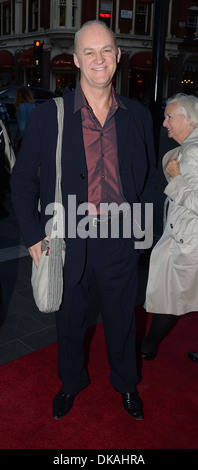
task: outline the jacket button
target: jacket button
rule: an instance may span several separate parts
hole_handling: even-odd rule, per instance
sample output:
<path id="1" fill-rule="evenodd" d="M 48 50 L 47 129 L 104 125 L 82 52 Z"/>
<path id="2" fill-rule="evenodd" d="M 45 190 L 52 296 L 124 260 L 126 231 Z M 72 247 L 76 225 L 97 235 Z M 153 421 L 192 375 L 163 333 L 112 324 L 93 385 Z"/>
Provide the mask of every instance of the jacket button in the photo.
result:
<path id="1" fill-rule="evenodd" d="M 83 202 L 83 200 L 78 200 L 78 205 L 82 204 Z"/>
<path id="2" fill-rule="evenodd" d="M 180 243 L 183 243 L 183 239 L 180 239 Z"/>
<path id="3" fill-rule="evenodd" d="M 85 179 L 85 175 L 82 173 L 81 172 L 80 177 L 81 179 Z"/>
<path id="4" fill-rule="evenodd" d="M 173 228 L 173 224 L 171 222 L 170 227 Z"/>

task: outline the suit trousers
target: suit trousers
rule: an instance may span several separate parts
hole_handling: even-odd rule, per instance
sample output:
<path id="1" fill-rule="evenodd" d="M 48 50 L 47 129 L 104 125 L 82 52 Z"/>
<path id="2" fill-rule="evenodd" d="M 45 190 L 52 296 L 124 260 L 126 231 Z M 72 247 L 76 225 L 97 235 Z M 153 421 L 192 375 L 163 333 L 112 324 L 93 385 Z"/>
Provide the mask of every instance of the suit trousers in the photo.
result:
<path id="1" fill-rule="evenodd" d="M 136 391 L 137 375 L 135 343 L 136 339 L 134 310 L 136 298 L 138 278 L 138 255 L 131 238 L 122 238 L 122 232 L 119 238 L 86 238 L 86 263 L 83 275 L 79 283 L 74 286 L 69 285 L 69 280 L 65 279 L 62 309 L 56 313 L 57 338 L 58 346 L 58 367 L 59 377 L 62 383 L 61 390 L 74 396 L 90 383 L 84 361 L 84 342 L 87 326 L 87 315 L 89 306 L 90 290 L 95 282 L 99 297 L 108 358 L 110 369 L 110 381 L 116 390 L 123 393 Z"/>

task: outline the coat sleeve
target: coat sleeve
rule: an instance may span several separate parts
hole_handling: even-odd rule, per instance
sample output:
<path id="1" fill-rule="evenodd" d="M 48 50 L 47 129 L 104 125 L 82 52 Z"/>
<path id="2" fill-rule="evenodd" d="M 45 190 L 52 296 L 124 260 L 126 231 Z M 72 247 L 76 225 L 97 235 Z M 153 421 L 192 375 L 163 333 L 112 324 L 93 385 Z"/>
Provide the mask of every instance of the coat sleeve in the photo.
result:
<path id="1" fill-rule="evenodd" d="M 196 145 L 192 145 L 188 147 L 183 155 L 183 158 L 185 162 L 185 168 L 181 175 L 179 175 L 172 179 L 166 187 L 164 191 L 166 195 L 170 197 L 177 204 L 184 207 L 198 216 L 198 149 Z"/>
<path id="2" fill-rule="evenodd" d="M 20 151 L 17 157 L 17 160 L 12 173 L 11 182 L 11 186 L 12 202 L 15 213 L 17 217 L 25 245 L 29 247 L 35 244 L 45 237 L 45 230 L 40 221 L 38 209 L 39 189 L 39 185 L 38 172 L 40 164 L 41 140 L 41 134 L 38 122 L 38 109 L 34 109 L 32 113 L 30 121 L 26 131 L 24 137 Z"/>

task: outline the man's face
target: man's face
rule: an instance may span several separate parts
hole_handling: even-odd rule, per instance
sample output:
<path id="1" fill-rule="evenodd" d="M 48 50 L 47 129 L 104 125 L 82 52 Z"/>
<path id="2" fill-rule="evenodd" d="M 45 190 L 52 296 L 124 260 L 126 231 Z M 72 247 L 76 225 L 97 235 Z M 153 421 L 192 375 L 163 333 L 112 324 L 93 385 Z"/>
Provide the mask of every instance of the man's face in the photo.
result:
<path id="1" fill-rule="evenodd" d="M 114 39 L 110 32 L 104 26 L 95 24 L 87 26 L 80 34 L 77 41 L 76 50 L 74 57 L 74 61 L 76 65 L 81 71 L 81 85 L 97 88 L 104 88 L 110 84 L 116 69 L 116 67 L 121 55 L 120 49 L 116 50 Z"/>

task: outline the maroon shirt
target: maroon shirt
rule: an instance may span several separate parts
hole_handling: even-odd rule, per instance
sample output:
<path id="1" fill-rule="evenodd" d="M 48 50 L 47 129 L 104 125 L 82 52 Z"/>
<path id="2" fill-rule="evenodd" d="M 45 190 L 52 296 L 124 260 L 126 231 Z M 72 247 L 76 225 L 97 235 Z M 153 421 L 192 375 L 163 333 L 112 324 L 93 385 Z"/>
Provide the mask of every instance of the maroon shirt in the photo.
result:
<path id="1" fill-rule="evenodd" d="M 107 203 L 109 204 L 113 202 L 119 205 L 125 201 L 121 193 L 118 163 L 117 148 L 116 126 L 115 123 L 115 113 L 119 106 L 124 107 L 120 101 L 118 102 L 115 95 L 114 88 L 112 91 L 112 103 L 104 124 L 102 127 L 89 106 L 80 86 L 76 88 L 74 112 L 81 110 L 83 135 L 86 158 L 88 173 L 88 202 L 94 204 L 97 209 L 97 213 L 105 212 L 100 210 L 100 203 Z"/>

